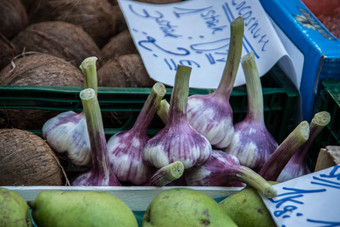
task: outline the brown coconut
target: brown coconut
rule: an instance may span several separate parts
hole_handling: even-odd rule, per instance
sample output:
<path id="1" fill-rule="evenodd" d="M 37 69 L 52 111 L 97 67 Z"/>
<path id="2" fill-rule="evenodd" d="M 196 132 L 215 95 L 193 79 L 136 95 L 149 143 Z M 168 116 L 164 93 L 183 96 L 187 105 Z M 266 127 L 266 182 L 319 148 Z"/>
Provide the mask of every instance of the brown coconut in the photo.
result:
<path id="1" fill-rule="evenodd" d="M 26 10 L 24 6 L 20 0 L 0 0 L 0 33 L 2 33 L 6 38 L 10 39 L 27 26 L 28 22 L 28 16 Z"/>
<path id="2" fill-rule="evenodd" d="M 117 33 L 118 33 L 126 29 L 128 29 L 128 28 L 123 12 L 122 13 L 121 9 L 119 5 L 113 5 L 113 12 L 116 16 L 116 27 Z"/>
<path id="3" fill-rule="evenodd" d="M 32 51 L 46 53 L 62 58 L 78 67 L 84 59 L 90 56 L 96 56 L 100 59 L 100 49 L 89 35 L 81 27 L 64 21 L 48 21 L 46 22 L 36 23 L 28 26 L 12 39 L 13 44 L 19 49 L 27 51 Z"/>
<path id="4" fill-rule="evenodd" d="M 47 54 L 36 53 L 38 54 L 34 54 L 24 55 L 13 60 L 12 64 L 5 66 L 0 72 L 0 85 L 25 86 L 83 86 L 83 75 L 78 67 L 76 67 L 70 63 L 60 58 Z M 43 124 L 50 118 L 54 116 L 60 112 L 55 111 L 24 109 L 2 109 L 0 113 L 2 117 L 6 120 L 6 127 L 13 127 L 23 129 L 41 129 Z"/>
<path id="5" fill-rule="evenodd" d="M 132 38 L 130 33 L 128 29 L 126 29 L 116 35 L 101 49 L 101 60 L 103 64 L 109 60 L 121 55 L 130 54 L 137 54 L 138 52 L 136 46 L 135 46 Z"/>
<path id="6" fill-rule="evenodd" d="M 0 70 L 11 62 L 12 57 L 13 58 L 19 53 L 18 50 L 14 44 L 4 36 L 5 35 L 0 34 Z"/>
<path id="7" fill-rule="evenodd" d="M 116 23 L 116 14 L 115 14 L 111 4 L 106 0 L 76 0 L 78 1 L 70 0 L 36 0 L 30 7 L 28 12 L 30 23 L 35 23 L 45 21 L 65 21 L 82 27 L 93 39 L 100 48 L 106 44 L 110 38 L 114 36 L 117 32 Z"/>
<path id="8" fill-rule="evenodd" d="M 53 185 L 57 186 L 62 185 L 62 172 L 58 158 L 46 142 L 40 137 L 28 131 L 17 129 L 0 129 L 0 167 L 1 171 L 0 178 L 0 186 L 19 186 L 26 185 L 24 186 L 37 185 Z"/>
<path id="9" fill-rule="evenodd" d="M 145 68 L 142 60 L 139 54 L 125 54 L 110 60 L 101 67 L 98 71 L 98 85 L 105 87 L 152 87 L 156 81 L 150 78 Z"/>

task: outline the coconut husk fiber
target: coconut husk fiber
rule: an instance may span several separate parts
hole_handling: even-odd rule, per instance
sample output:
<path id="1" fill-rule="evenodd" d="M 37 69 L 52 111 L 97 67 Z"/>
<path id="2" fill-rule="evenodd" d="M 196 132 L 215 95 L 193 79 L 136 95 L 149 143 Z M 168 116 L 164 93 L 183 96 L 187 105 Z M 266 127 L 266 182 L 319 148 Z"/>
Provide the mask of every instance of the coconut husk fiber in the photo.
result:
<path id="1" fill-rule="evenodd" d="M 154 85 L 155 81 L 151 79 L 145 68 L 142 60 L 139 54 L 127 54 L 116 57 L 110 60 L 101 66 L 98 71 L 98 85 L 105 87 L 151 87 Z"/>
<path id="2" fill-rule="evenodd" d="M 11 62 L 12 58 L 14 58 L 19 52 L 15 45 L 3 35 L 1 33 L 0 36 L 0 70 Z"/>
<path id="3" fill-rule="evenodd" d="M 23 86 L 83 86 L 84 77 L 79 68 L 60 58 L 47 54 L 35 53 L 37 54 L 30 54 L 19 57 L 12 61 L 12 63 L 3 68 L 0 72 L 0 85 Z M 45 122 L 59 113 L 58 111 L 52 111 L 32 109 L 0 109 L 0 115 L 5 121 L 3 127 L 10 127 L 31 130 L 36 129 L 40 130 Z"/>
<path id="4" fill-rule="evenodd" d="M 101 49 L 101 58 L 102 63 L 104 63 L 118 56 L 124 55 L 127 54 L 138 54 L 137 48 L 134 44 L 133 40 L 130 33 L 128 29 L 126 29 L 116 35 Z"/>
<path id="5" fill-rule="evenodd" d="M 17 129 L 0 129 L 0 169 L 1 167 L 0 182 L 0 186 L 14 186 L 51 185 L 57 186 L 62 185 L 62 168 L 57 157 L 47 143 L 40 137 L 28 131 Z"/>
<path id="6" fill-rule="evenodd" d="M 10 39 L 13 37 L 28 25 L 28 16 L 26 10 L 24 6 L 20 0 L 0 0 L 0 33 L 4 35 L 6 38 Z"/>
<path id="7" fill-rule="evenodd" d="M 89 35 L 88 33 L 78 26 L 64 21 L 49 21 L 32 24 L 30 25 L 23 30 L 16 36 L 12 39 L 12 43 L 20 50 L 39 52 L 53 55 L 62 58 L 78 67 L 84 59 L 90 56 L 95 56 L 100 58 L 100 49 Z"/>
<path id="8" fill-rule="evenodd" d="M 30 23 L 36 23 L 44 21 L 65 21 L 80 26 L 91 36 L 98 46 L 100 48 L 107 43 L 107 41 L 117 33 L 116 22 L 116 15 L 113 10 L 113 5 L 106 0 L 76 0 L 78 1 L 70 0 L 35 0 L 29 8 L 28 12 Z"/>

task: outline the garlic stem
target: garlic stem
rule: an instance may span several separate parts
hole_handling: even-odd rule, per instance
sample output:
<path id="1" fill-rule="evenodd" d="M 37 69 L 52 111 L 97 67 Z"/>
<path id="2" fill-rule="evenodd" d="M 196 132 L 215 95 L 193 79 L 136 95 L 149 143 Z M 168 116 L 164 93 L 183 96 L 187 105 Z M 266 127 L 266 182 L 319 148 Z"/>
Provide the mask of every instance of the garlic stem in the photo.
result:
<path id="1" fill-rule="evenodd" d="M 219 94 L 220 96 L 229 98 L 231 94 L 240 62 L 242 51 L 242 45 L 244 30 L 244 19 L 240 16 L 233 20 L 230 25 L 231 34 L 228 53 L 227 60 L 219 85 L 215 92 Z"/>
<path id="2" fill-rule="evenodd" d="M 172 182 L 173 181 L 178 179 L 183 175 L 184 171 L 184 167 L 183 163 L 179 161 L 175 161 L 175 162 L 169 164 L 161 168 L 155 172 L 152 176 L 144 185 L 145 186 L 164 186 Z"/>
<path id="3" fill-rule="evenodd" d="M 184 120 L 187 121 L 187 103 L 189 92 L 189 82 L 191 71 L 192 68 L 187 66 L 178 65 L 175 78 L 175 85 L 173 89 L 170 101 L 170 106 L 168 119 L 169 123 L 175 122 L 179 122 Z"/>
<path id="4" fill-rule="evenodd" d="M 164 124 L 167 124 L 168 118 L 168 114 L 170 106 L 170 104 L 166 101 L 168 100 L 164 99 L 160 101 L 159 107 L 157 111 L 157 114 Z"/>
<path id="5" fill-rule="evenodd" d="M 264 124 L 263 103 L 263 98 L 262 87 L 260 78 L 255 58 L 254 52 L 250 52 L 250 53 L 241 58 L 242 67 L 243 69 L 246 80 L 246 84 L 248 101 L 248 105 L 247 118 L 250 120 L 255 121 L 255 122 Z"/>
<path id="6" fill-rule="evenodd" d="M 260 168 L 259 174 L 267 180 L 270 181 L 276 181 L 281 172 L 285 166 L 297 150 L 307 141 L 309 137 L 310 129 L 309 125 L 307 121 L 302 121 L 287 137 L 277 148 L 270 156 L 261 169 Z"/>
<path id="7" fill-rule="evenodd" d="M 84 89 L 87 88 L 94 88 L 96 95 L 98 91 L 97 91 L 98 84 L 97 75 L 96 62 L 98 58 L 94 56 L 93 57 L 89 57 L 84 60 L 79 67 L 81 70 L 85 78 L 84 81 Z"/>
<path id="8" fill-rule="evenodd" d="M 78 177 L 79 179 L 78 184 L 76 178 L 76 185 L 86 185 L 89 184 L 92 186 L 113 185 L 120 185 L 119 181 L 110 169 L 109 159 L 107 155 L 107 148 L 106 141 L 100 108 L 94 88 L 86 88 L 80 92 L 80 96 L 83 106 L 83 110 L 85 114 L 90 143 L 92 159 L 92 167 L 90 171 Z"/>
<path id="9" fill-rule="evenodd" d="M 161 101 L 165 94 L 166 90 L 165 86 L 161 83 L 155 83 L 152 88 L 135 122 L 131 130 L 132 130 L 137 134 L 146 134 L 148 127 L 150 124 L 156 112 L 159 107 Z"/>
<path id="10" fill-rule="evenodd" d="M 273 188 L 271 184 L 254 171 L 251 169 L 245 166 L 240 166 L 239 169 L 239 173 L 235 174 L 240 180 L 241 181 L 252 187 L 262 194 L 264 197 L 268 198 L 272 198 L 277 196 L 276 190 Z"/>

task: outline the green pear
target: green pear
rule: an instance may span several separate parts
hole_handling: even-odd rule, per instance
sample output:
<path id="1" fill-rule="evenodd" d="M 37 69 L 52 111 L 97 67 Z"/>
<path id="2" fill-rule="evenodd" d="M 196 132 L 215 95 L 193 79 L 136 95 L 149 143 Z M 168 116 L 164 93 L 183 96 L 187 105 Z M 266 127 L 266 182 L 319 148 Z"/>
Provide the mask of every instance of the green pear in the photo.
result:
<path id="1" fill-rule="evenodd" d="M 233 194 L 222 200 L 219 204 L 226 214 L 228 214 L 239 227 L 255 227 L 262 226 L 271 227 L 271 226 L 275 227 L 277 226 L 272 218 L 272 217 L 258 192 L 253 188 L 248 186 L 240 191 Z M 272 182 L 269 183 L 273 184 Z"/>
<path id="2" fill-rule="evenodd" d="M 90 226 L 95 227 L 93 226 L 107 227 L 111 226 L 130 227 L 136 227 L 138 226 L 136 218 L 130 208 L 121 200 L 117 197 L 106 192 L 94 191 L 43 191 L 38 194 L 34 201 L 30 201 L 29 204 L 31 206 L 33 219 L 39 227 L 50 226 L 48 227 L 67 226 L 75 226 L 79 227 Z"/>
<path id="3" fill-rule="evenodd" d="M 166 227 L 183 226 L 187 227 L 196 226 L 208 226 L 210 227 L 219 226 L 223 227 L 236 226 L 232 219 L 222 211 L 217 202 L 204 193 L 197 190 L 185 188 L 172 188 L 162 192 L 155 197 L 148 206 L 143 218 L 142 225 L 144 227 Z"/>
<path id="4" fill-rule="evenodd" d="M 24 198 L 15 192 L 4 188 L 0 188 L 0 226 L 3 227 L 31 227 L 32 223 L 30 215 L 30 210 L 28 205 Z"/>

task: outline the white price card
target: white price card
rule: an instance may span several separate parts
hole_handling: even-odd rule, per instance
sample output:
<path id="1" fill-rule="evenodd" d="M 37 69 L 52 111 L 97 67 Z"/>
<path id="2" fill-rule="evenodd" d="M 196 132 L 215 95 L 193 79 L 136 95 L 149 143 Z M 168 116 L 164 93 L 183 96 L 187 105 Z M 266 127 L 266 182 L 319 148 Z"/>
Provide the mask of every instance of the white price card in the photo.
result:
<path id="1" fill-rule="evenodd" d="M 340 164 L 332 167 L 284 182 L 272 186 L 277 190 L 278 196 L 271 199 L 262 198 L 270 212 L 278 227 L 293 227 L 297 226 L 302 227 L 331 227 L 340 226 Z"/>
<path id="2" fill-rule="evenodd" d="M 124 15 L 131 34 L 149 75 L 155 80 L 171 86 L 174 84 L 175 73 L 178 65 L 184 65 L 192 67 L 192 71 L 190 79 L 190 87 L 197 88 L 217 88 L 226 62 L 229 47 L 230 33 L 230 22 L 240 15 L 244 18 L 243 56 L 253 50 L 255 54 L 260 75 L 265 75 L 282 57 L 287 62 L 287 53 L 259 1 L 247 0 L 189 0 L 177 3 L 165 4 L 150 4 L 127 0 L 117 0 Z M 245 83 L 242 67 L 239 67 L 234 86 L 244 85 Z M 293 67 L 291 61 L 289 60 L 285 67 Z"/>

